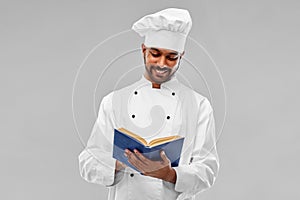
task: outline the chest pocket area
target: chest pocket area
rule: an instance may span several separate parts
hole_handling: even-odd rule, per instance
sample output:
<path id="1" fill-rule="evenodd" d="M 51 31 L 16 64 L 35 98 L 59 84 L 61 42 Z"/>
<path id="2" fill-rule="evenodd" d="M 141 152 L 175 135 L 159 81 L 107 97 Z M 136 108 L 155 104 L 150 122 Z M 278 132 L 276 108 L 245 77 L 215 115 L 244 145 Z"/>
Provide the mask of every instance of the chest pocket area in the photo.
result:
<path id="1" fill-rule="evenodd" d="M 172 119 L 169 121 L 171 122 L 170 125 L 170 133 L 173 134 L 179 134 L 180 130 L 182 127 L 182 117 L 183 119 L 182 114 L 182 110 L 180 106 L 177 106 L 172 113 Z"/>

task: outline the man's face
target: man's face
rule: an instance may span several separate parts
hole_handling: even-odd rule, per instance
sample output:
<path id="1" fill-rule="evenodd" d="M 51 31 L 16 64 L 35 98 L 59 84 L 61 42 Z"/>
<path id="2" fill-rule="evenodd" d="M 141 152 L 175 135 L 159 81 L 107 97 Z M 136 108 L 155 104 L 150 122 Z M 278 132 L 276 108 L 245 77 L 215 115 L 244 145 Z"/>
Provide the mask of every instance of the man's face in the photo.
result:
<path id="1" fill-rule="evenodd" d="M 153 82 L 160 84 L 169 80 L 170 80 L 177 70 L 179 66 L 180 60 L 183 53 L 181 54 L 175 51 L 166 49 L 158 48 L 149 48 L 142 44 L 142 48 L 144 56 L 145 69 L 146 69 L 145 75 L 147 79 Z"/>

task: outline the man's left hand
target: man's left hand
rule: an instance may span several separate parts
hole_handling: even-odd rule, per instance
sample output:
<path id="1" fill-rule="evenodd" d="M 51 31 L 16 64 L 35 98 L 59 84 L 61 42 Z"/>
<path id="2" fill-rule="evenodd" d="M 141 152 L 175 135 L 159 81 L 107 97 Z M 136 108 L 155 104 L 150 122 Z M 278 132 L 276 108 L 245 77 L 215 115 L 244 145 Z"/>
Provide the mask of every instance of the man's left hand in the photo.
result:
<path id="1" fill-rule="evenodd" d="M 134 152 L 129 151 L 131 150 L 126 149 L 125 151 L 125 155 L 128 159 L 129 163 L 130 163 L 140 171 L 143 175 L 158 178 L 172 183 L 176 183 L 176 172 L 171 166 L 170 160 L 166 156 L 164 151 L 161 151 L 160 154 L 162 160 L 160 161 L 153 161 L 149 159 L 142 155 L 139 151 L 135 149 Z"/>

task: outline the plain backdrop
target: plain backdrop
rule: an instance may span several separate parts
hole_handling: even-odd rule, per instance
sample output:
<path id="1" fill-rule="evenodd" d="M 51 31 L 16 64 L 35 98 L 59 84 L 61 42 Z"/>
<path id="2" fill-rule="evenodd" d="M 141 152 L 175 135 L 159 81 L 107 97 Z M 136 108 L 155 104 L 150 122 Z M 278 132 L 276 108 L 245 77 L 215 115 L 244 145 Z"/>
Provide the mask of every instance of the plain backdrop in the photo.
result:
<path id="1" fill-rule="evenodd" d="M 299 68 L 300 2 L 296 0 L 168 0 L 124 0 L 120 1 L 72 0 L 35 0 L 0 0 L 0 121 L 0 199 L 49 200 L 58 199 L 87 200 L 106 199 L 109 190 L 100 185 L 88 183 L 80 177 L 77 158 L 88 138 L 102 97 L 110 91 L 139 79 L 143 69 L 141 54 L 139 49 L 143 40 L 135 33 L 128 31 L 134 22 L 143 16 L 168 7 L 176 7 L 188 9 L 193 19 L 193 26 L 190 36 L 205 48 L 218 67 L 214 66 L 206 53 L 190 38 L 187 43 L 185 58 L 178 73 L 179 77 L 210 99 L 214 107 L 218 133 L 218 149 L 221 167 L 216 183 L 212 188 L 198 195 L 196 199 L 228 199 L 232 200 L 273 199 L 300 199 L 299 184 L 299 152 L 300 148 L 299 125 L 300 102 L 299 87 L 300 83 Z"/>

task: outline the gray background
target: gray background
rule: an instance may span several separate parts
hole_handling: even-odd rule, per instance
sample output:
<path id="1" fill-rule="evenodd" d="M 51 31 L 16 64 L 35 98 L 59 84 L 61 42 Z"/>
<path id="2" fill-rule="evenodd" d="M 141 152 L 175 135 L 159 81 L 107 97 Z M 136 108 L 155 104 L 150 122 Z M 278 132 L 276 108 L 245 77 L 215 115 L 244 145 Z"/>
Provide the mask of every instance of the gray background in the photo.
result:
<path id="1" fill-rule="evenodd" d="M 199 199 L 295 199 L 300 197 L 299 186 L 299 153 L 300 148 L 299 127 L 299 92 L 300 77 L 299 62 L 295 56 L 299 56 L 300 14 L 300 1 L 284 0 L 224 0 L 220 1 L 162 0 L 143 1 L 139 0 L 109 1 L 80 1 L 76 0 L 44 1 L 28 1 L 0 0 L 0 83 L 1 93 L 0 184 L 0 199 L 105 199 L 108 191 L 103 186 L 87 183 L 79 176 L 77 156 L 83 148 L 76 131 L 81 135 L 83 144 L 87 139 L 95 119 L 95 112 L 102 97 L 113 88 L 115 80 L 107 78 L 100 82 L 95 93 L 96 78 L 112 58 L 129 48 L 139 48 L 142 40 L 132 33 L 115 40 L 100 49 L 92 56 L 78 77 L 73 104 L 76 127 L 73 120 L 72 103 L 73 84 L 80 65 L 92 48 L 110 36 L 130 28 L 132 23 L 144 15 L 169 7 L 177 7 L 189 9 L 193 19 L 192 37 L 203 44 L 218 65 L 226 87 L 227 103 L 227 114 L 226 123 L 218 143 L 218 148 L 221 164 L 220 172 L 214 187 L 198 196 Z M 188 43 L 186 56 L 198 64 L 211 89 L 211 99 L 215 109 L 218 131 L 222 131 L 222 120 L 225 111 L 223 90 L 216 71 L 203 55 L 197 57 L 198 48 Z M 115 65 L 124 66 L 143 64 L 139 53 L 127 56 L 124 62 L 120 59 Z M 191 76 L 190 82 L 203 94 L 209 94 L 204 83 Z M 117 68 L 111 67 L 110 75 L 119 76 Z M 180 72 L 193 72 L 190 68 L 182 66 Z M 130 75 L 132 81 L 137 78 L 138 72 Z M 118 43 L 121 48 L 115 48 Z"/>

